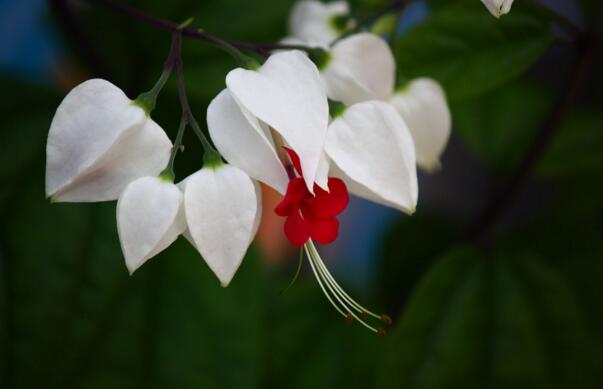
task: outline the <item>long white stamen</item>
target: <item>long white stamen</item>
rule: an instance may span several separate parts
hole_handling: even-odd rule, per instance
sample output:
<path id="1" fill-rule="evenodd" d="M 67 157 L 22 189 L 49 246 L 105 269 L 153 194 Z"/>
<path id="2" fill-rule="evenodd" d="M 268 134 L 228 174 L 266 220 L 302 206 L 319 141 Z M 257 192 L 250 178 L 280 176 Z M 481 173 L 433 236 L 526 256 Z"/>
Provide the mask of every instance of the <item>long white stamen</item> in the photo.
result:
<path id="1" fill-rule="evenodd" d="M 322 260 L 317 261 L 318 265 L 322 268 L 323 273 L 332 286 L 332 287 L 336 289 L 342 297 L 360 313 L 365 313 L 374 317 L 380 320 L 382 319 L 382 315 L 378 315 L 362 306 L 350 297 L 341 287 L 335 280 L 326 267 L 326 266 Z M 320 257 L 314 244 L 311 240 L 309 243 L 311 249 L 316 257 L 320 259 Z"/>
<path id="2" fill-rule="evenodd" d="M 347 317 L 347 314 L 342 311 L 340 307 L 335 304 L 330 296 L 327 292 L 323 285 L 319 276 L 315 268 L 315 265 L 311 255 L 308 248 L 308 247 L 307 243 L 304 247 L 311 266 L 313 272 L 323 292 L 329 301 L 342 316 Z"/>
<path id="3" fill-rule="evenodd" d="M 323 291 L 330 301 L 337 309 L 341 314 L 342 312 L 333 302 L 333 301 L 327 293 L 323 285 L 323 282 L 334 297 L 348 313 L 348 315 L 342 314 L 350 319 L 354 318 L 368 329 L 378 334 L 382 334 L 383 330 L 372 327 L 351 310 L 352 308 L 359 312 L 364 312 L 355 306 L 349 307 L 346 302 L 351 305 L 349 296 L 346 297 L 342 295 L 341 288 L 335 289 L 333 284 L 334 282 L 316 249 L 311 240 L 305 245 L 307 254 L 315 275 Z M 318 274 L 316 271 L 318 268 Z"/>

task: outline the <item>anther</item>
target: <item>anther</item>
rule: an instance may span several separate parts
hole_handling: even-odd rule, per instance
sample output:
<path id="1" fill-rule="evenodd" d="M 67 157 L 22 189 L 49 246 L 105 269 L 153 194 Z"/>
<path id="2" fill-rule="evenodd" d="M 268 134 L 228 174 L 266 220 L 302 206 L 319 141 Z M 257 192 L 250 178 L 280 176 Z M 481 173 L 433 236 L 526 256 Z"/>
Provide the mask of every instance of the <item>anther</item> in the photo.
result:
<path id="1" fill-rule="evenodd" d="M 381 316 L 381 321 L 386 325 L 391 325 L 393 321 L 392 321 L 391 317 L 385 314 L 384 314 L 382 315 Z"/>
<path id="2" fill-rule="evenodd" d="M 383 338 L 384 337 L 388 334 L 387 333 L 383 328 L 379 328 L 377 332 L 377 334 L 378 336 Z"/>
<path id="3" fill-rule="evenodd" d="M 348 313 L 346 317 L 346 321 L 348 325 L 351 325 L 353 323 L 354 319 L 352 314 L 350 313 Z"/>
<path id="4" fill-rule="evenodd" d="M 367 320 L 368 318 L 368 313 L 366 311 L 362 311 L 361 314 L 361 318 L 362 316 L 363 320 Z"/>

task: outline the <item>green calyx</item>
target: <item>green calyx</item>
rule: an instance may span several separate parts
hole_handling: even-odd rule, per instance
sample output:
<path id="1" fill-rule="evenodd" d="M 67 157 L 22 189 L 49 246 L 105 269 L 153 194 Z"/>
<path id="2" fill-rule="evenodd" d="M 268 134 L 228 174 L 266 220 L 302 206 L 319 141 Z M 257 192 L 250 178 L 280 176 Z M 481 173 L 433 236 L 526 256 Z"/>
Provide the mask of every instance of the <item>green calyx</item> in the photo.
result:
<path id="1" fill-rule="evenodd" d="M 162 171 L 159 175 L 159 178 L 163 181 L 170 183 L 173 183 L 175 179 L 175 174 L 172 168 L 171 167 L 167 167 L 166 169 Z"/>
<path id="2" fill-rule="evenodd" d="M 147 92 L 141 93 L 136 99 L 132 101 L 132 104 L 141 108 L 145 111 L 145 112 L 148 117 L 155 107 L 156 101 L 158 96 L 169 77 L 171 73 L 171 69 L 164 69 L 164 70 L 160 77 L 152 89 Z"/>
<path id="3" fill-rule="evenodd" d="M 145 112 L 148 117 L 154 108 L 155 108 L 157 96 L 150 91 L 146 92 L 140 94 L 136 99 L 132 101 L 132 104 L 141 108 L 142 108 Z"/>
<path id="4" fill-rule="evenodd" d="M 203 158 L 203 167 L 206 168 L 215 169 L 223 165 L 223 162 L 221 157 L 219 153 L 213 150 L 208 150 L 204 153 Z"/>
<path id="5" fill-rule="evenodd" d="M 348 27 L 350 21 L 350 17 L 347 15 L 334 15 L 329 21 L 330 26 L 338 33 L 342 33 L 346 31 Z"/>
<path id="6" fill-rule="evenodd" d="M 399 75 L 398 74 L 397 84 L 395 89 L 395 93 L 403 93 L 407 91 L 409 89 L 411 80 L 406 78 Z"/>
<path id="7" fill-rule="evenodd" d="M 248 70 L 258 70 L 261 66 L 260 62 L 256 59 L 252 57 L 246 57 L 241 61 L 244 68 Z"/>
<path id="8" fill-rule="evenodd" d="M 334 119 L 340 116 L 344 113 L 347 108 L 343 103 L 331 100 L 329 100 L 329 110 L 330 116 Z"/>
<path id="9" fill-rule="evenodd" d="M 331 54 L 327 51 L 323 49 L 319 48 L 314 48 L 310 49 L 307 49 L 307 54 L 308 52 L 309 57 L 317 67 L 320 71 L 327 67 L 331 60 Z"/>

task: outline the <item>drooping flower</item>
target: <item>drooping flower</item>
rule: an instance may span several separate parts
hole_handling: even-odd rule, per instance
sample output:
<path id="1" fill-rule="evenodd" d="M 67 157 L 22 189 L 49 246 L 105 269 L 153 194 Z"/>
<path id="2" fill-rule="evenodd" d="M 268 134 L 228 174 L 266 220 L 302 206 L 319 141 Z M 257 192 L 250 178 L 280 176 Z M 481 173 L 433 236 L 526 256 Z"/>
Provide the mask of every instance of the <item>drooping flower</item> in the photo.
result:
<path id="1" fill-rule="evenodd" d="M 166 166 L 172 145 L 162 128 L 151 119 L 142 107 L 136 105 L 117 87 L 107 81 L 100 79 L 91 79 L 77 86 L 66 96 L 57 109 L 50 128 L 47 144 L 46 183 L 46 195 L 56 202 L 89 202 L 115 200 L 127 184 L 140 177 L 158 175 Z"/>
<path id="2" fill-rule="evenodd" d="M 338 236 L 339 223 L 336 217 L 345 209 L 349 201 L 347 189 L 343 181 L 337 178 L 328 178 L 328 192 L 316 184 L 312 195 L 307 189 L 302 178 L 292 178 L 289 182 L 285 196 L 275 209 L 276 214 L 287 218 L 284 227 L 284 232 L 292 244 L 298 248 L 303 246 L 310 238 L 319 243 L 324 244 L 332 243 Z M 297 172 L 301 175 L 301 168 L 299 158 L 292 149 L 286 149 Z"/>
<path id="3" fill-rule="evenodd" d="M 179 188 L 170 181 L 162 177 L 142 177 L 130 183 L 120 195 L 117 205 L 117 226 L 122 249 L 130 275 L 148 260 L 162 251 L 174 242 L 177 238 L 186 228 L 183 204 L 183 196 Z"/>
<path id="4" fill-rule="evenodd" d="M 327 46 L 343 33 L 346 29 L 354 26 L 354 22 L 349 17 L 349 4 L 345 1 L 337 1 L 327 4 L 314 0 L 303 0 L 297 2 L 292 9 L 289 20 L 290 37 L 288 40 L 292 39 L 314 46 Z"/>
<path id="5" fill-rule="evenodd" d="M 486 7 L 491 14 L 497 18 L 509 12 L 513 3 L 513 0 L 480 0 Z"/>
<path id="6" fill-rule="evenodd" d="M 293 28 L 293 19 L 290 23 L 292 35 L 282 41 L 289 44 L 302 44 L 321 47 L 327 52 L 320 57 L 320 72 L 329 98 L 348 105 L 371 100 L 389 101 L 394 105 L 408 125 L 416 145 L 416 155 L 419 166 L 427 171 L 432 171 L 439 166 L 440 157 L 447 143 L 451 129 L 450 114 L 444 91 L 435 80 L 424 78 L 409 81 L 407 87 L 394 92 L 396 73 L 396 63 L 388 44 L 379 36 L 369 33 L 359 33 L 337 40 L 341 33 L 329 37 L 330 41 L 317 44 Z M 312 20 L 316 24 L 320 23 L 320 16 L 307 11 L 305 20 Z M 501 3 L 505 0 L 489 0 L 496 2 L 501 2 L 500 9 L 508 6 Z M 299 11 L 294 8 L 292 15 Z"/>
<path id="7" fill-rule="evenodd" d="M 196 248 L 224 287 L 229 284 L 240 265 L 249 246 L 252 242 L 260 222 L 261 210 L 261 193 L 258 184 L 251 179 L 247 174 L 238 168 L 218 161 L 206 164 L 202 169 L 187 178 L 181 185 L 184 195 L 184 208 L 188 229 L 185 235 Z"/>
<path id="8" fill-rule="evenodd" d="M 312 194 L 315 182 L 322 186 L 326 184 L 326 177 L 317 177 L 317 172 L 325 172 L 320 167 L 323 156 L 323 147 L 329 119 L 329 112 L 326 93 L 316 66 L 301 51 L 294 50 L 273 54 L 258 70 L 235 69 L 228 73 L 226 79 L 227 89 L 249 124 L 259 136 L 265 138 L 262 142 L 271 145 L 278 154 L 280 145 L 275 145 L 273 137 L 269 134 L 273 130 L 300 156 L 304 180 L 308 189 Z M 233 145 L 241 145 L 242 140 L 236 137 L 215 143 L 224 145 L 229 142 Z M 283 191 L 282 183 L 277 183 L 275 189 Z M 251 150 L 243 146 L 241 153 L 245 154 Z M 258 172 L 249 171 L 251 176 L 258 177 Z M 220 131 L 211 131 L 212 138 Z M 246 166 L 238 166 L 245 170 Z M 230 153 L 225 151 L 225 156 Z"/>
<path id="9" fill-rule="evenodd" d="M 369 33 L 358 33 L 342 39 L 334 44 L 329 51 L 328 60 L 321 70 L 321 74 L 327 89 L 327 94 L 330 99 L 342 102 L 347 105 L 369 100 L 387 100 L 392 94 L 395 83 L 395 61 L 387 43 L 379 36 Z"/>
<path id="10" fill-rule="evenodd" d="M 385 331 L 368 324 L 367 318 L 371 316 L 387 324 L 391 322 L 390 317 L 373 314 L 349 297 L 332 277 L 314 246 L 314 242 L 329 243 L 337 238 L 339 224 L 336 217 L 342 212 L 348 203 L 347 183 L 373 194 L 371 199 L 409 211 L 416 205 L 416 171 L 412 141 L 402 119 L 390 105 L 382 102 L 361 103 L 350 107 L 331 123 L 327 132 L 328 116 L 328 103 L 316 67 L 305 55 L 295 51 L 275 53 L 258 71 L 236 70 L 227 75 L 227 88 L 212 101 L 208 109 L 208 124 L 209 132 L 217 148 L 231 164 L 282 193 L 284 198 L 274 211 L 285 218 L 285 234 L 293 245 L 304 248 L 318 282 L 326 297 L 347 320 L 356 320 L 374 332 L 383 335 Z M 235 213 L 228 213 L 227 217 L 209 215 L 218 224 L 210 238 L 221 243 L 225 236 L 244 252 L 249 243 L 248 228 L 243 228 L 244 234 L 233 236 L 228 228 L 229 220 L 236 220 L 243 207 L 234 207 Z M 186 180 L 185 201 L 186 215 L 191 236 L 192 230 L 188 200 L 190 179 Z M 358 161 L 350 161 L 351 153 L 359 151 Z M 328 177 L 333 171 L 336 175 L 338 168 L 343 178 Z M 401 136 L 394 133 L 395 127 L 403 127 Z M 240 261 L 228 266 L 233 273 Z M 374 127 L 386 126 L 385 130 L 373 132 Z M 392 157 L 391 161 L 378 156 L 382 153 Z M 202 253 L 203 242 L 194 240 Z M 209 197 L 224 196 L 225 190 Z M 251 218 L 247 216 L 245 225 L 249 227 Z M 401 155 L 410 147 L 411 152 L 405 156 Z M 307 174 L 308 167 L 313 170 L 313 174 Z M 360 113 L 356 122 L 355 112 Z"/>
<path id="11" fill-rule="evenodd" d="M 439 159 L 448 141 L 451 129 L 450 113 L 444 91 L 434 79 L 422 78 L 410 80 L 405 87 L 394 92 L 395 76 L 395 61 L 389 47 L 383 39 L 371 33 L 359 33 L 343 39 L 335 43 L 329 54 L 329 60 L 321 72 L 329 98 L 349 105 L 360 102 L 378 100 L 391 103 L 402 117 L 410 130 L 416 149 L 416 158 L 419 166 L 430 172 L 439 165 Z"/>

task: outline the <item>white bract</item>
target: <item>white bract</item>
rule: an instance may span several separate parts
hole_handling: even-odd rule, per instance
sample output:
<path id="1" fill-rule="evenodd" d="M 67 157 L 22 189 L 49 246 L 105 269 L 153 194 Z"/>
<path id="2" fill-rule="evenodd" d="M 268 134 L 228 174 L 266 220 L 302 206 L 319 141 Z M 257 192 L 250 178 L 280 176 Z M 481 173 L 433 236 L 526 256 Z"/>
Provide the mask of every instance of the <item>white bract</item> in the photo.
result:
<path id="1" fill-rule="evenodd" d="M 497 18 L 509 12 L 513 3 L 513 0 L 480 0 L 487 8 L 491 14 Z"/>
<path id="2" fill-rule="evenodd" d="M 205 167 L 187 178 L 181 185 L 184 192 L 184 205 L 188 231 L 185 235 L 197 249 L 211 269 L 216 275 L 224 288 L 229 284 L 240 265 L 248 248 L 252 241 L 259 225 L 261 214 L 261 193 L 258 184 L 251 179 L 246 173 L 236 167 L 226 164 L 219 163 L 214 166 Z"/>
<path id="3" fill-rule="evenodd" d="M 162 251 L 175 241 L 180 234 L 186 229 L 183 204 L 183 196 L 179 188 L 170 182 L 158 177 L 142 177 L 130 183 L 120 195 L 117 206 L 117 225 L 122 249 L 130 275 L 148 260 Z"/>
<path id="4" fill-rule="evenodd" d="M 89 202 L 115 200 L 128 183 L 140 177 L 157 175 L 164 169 L 169 157 L 172 144 L 162 129 L 145 112 L 142 108 L 136 105 L 117 87 L 107 81 L 100 79 L 93 79 L 84 82 L 73 89 L 60 104 L 52 121 L 47 142 L 46 187 L 46 195 L 56 202 Z"/>
<path id="5" fill-rule="evenodd" d="M 326 86 L 328 97 L 336 101 L 340 101 L 347 105 L 369 100 L 387 100 L 391 95 L 395 85 L 395 61 L 387 43 L 379 36 L 369 33 L 355 34 L 336 42 L 330 50 L 327 63 L 320 71 Z"/>
<path id="6" fill-rule="evenodd" d="M 301 160 L 303 176 L 309 191 L 313 194 L 313 186 L 317 176 L 323 155 L 323 147 L 329 119 L 329 113 L 326 93 L 317 68 L 302 52 L 295 50 L 274 54 L 257 70 L 235 69 L 228 73 L 226 81 L 228 91 L 255 132 L 253 136 L 262 138 L 252 141 L 261 146 L 257 148 L 267 163 L 265 169 L 275 160 L 273 153 L 266 148 L 274 148 L 276 153 L 280 153 L 280 145 L 276 145 L 270 134 L 271 128 L 279 134 L 288 146 L 298 154 Z M 231 101 L 216 101 L 214 107 L 223 111 L 210 119 L 211 135 L 222 138 L 215 143 L 233 165 L 242 161 L 233 161 L 232 151 L 241 148 L 241 158 L 249 159 L 255 157 L 247 153 L 255 151 L 245 145 L 243 140 L 249 138 L 236 136 L 238 130 L 228 131 L 229 135 L 216 135 L 220 131 L 216 126 L 223 127 L 241 124 L 241 132 L 244 125 L 240 117 L 236 119 L 225 116 L 224 112 L 233 112 Z M 260 172 L 253 166 L 238 166 L 244 170 L 249 169 L 249 174 L 259 179 L 265 179 L 267 184 L 272 185 L 279 191 L 283 191 L 283 182 L 276 168 L 272 167 L 260 176 Z M 230 148 L 225 144 L 231 143 Z"/>
<path id="7" fill-rule="evenodd" d="M 253 178 L 267 184 L 284 195 L 288 182 L 287 173 L 277 154 L 273 140 L 267 125 L 258 121 L 254 117 L 247 118 L 228 90 L 224 89 L 210 104 L 207 111 L 207 118 L 209 133 L 215 145 L 226 160 L 242 169 Z"/>
<path id="8" fill-rule="evenodd" d="M 384 102 L 373 101 L 356 104 L 348 108 L 326 128 L 324 118 L 319 122 L 320 128 L 309 119 L 298 114 L 306 105 L 311 107 L 310 114 L 323 116 L 328 108 L 325 97 L 308 103 L 293 98 L 289 105 L 287 95 L 301 89 L 304 95 L 321 95 L 321 89 L 315 78 L 311 78 L 312 82 L 297 86 L 295 69 L 303 68 L 305 73 L 316 74 L 316 67 L 299 52 L 282 52 L 273 55 L 266 63 L 280 63 L 280 73 L 267 73 L 280 75 L 278 89 L 268 77 L 258 78 L 257 83 L 234 85 L 239 95 L 263 108 L 262 121 L 252 114 L 233 95 L 231 88 L 234 80 L 227 78 L 228 89 L 221 92 L 211 103 L 208 109 L 208 128 L 215 145 L 228 161 L 253 177 L 284 193 L 287 187 L 288 179 L 283 163 L 283 159 L 279 157 L 280 137 L 274 137 L 267 122 L 281 120 L 286 126 L 293 117 L 299 121 L 290 131 L 309 138 L 327 133 L 327 140 L 323 147 L 317 142 L 310 148 L 310 152 L 293 146 L 289 133 L 283 137 L 299 156 L 308 189 L 315 183 L 326 189 L 330 169 L 343 178 L 351 192 L 359 196 L 412 213 L 417 203 L 417 184 L 414 146 L 406 124 L 392 106 Z M 317 153 L 319 158 L 314 178 L 306 177 L 307 157 L 314 158 Z M 245 71 L 254 78 L 263 74 L 261 69 L 256 73 Z M 278 129 L 288 127 L 274 125 L 275 131 L 285 134 Z M 283 57 L 291 62 L 280 61 L 278 57 Z M 262 99 L 268 101 L 263 105 L 257 101 Z M 314 92 L 305 91 L 314 87 Z M 255 107 L 254 113 L 261 111 Z M 330 159 L 336 163 L 329 164 Z"/>
<path id="9" fill-rule="evenodd" d="M 438 82 L 428 78 L 418 78 L 411 81 L 391 97 L 389 101 L 401 115 L 406 123 L 414 141 L 418 165 L 427 171 L 433 171 L 440 166 L 439 159 L 445 148 L 449 138 L 452 124 L 451 117 L 445 94 Z"/>
<path id="10" fill-rule="evenodd" d="M 426 78 L 413 79 L 401 90 L 394 92 L 395 76 L 395 61 L 388 45 L 382 38 L 370 33 L 360 33 L 340 40 L 332 48 L 329 54 L 330 59 L 321 71 L 327 90 L 328 97 L 349 105 L 360 102 L 374 100 L 386 101 L 392 104 L 405 121 L 415 143 L 417 163 L 428 172 L 439 166 L 440 157 L 446 146 L 451 130 L 451 118 L 445 94 L 440 85 L 434 80 Z"/>
<path id="11" fill-rule="evenodd" d="M 303 0 L 296 3 L 291 12 L 289 21 L 290 33 L 290 37 L 285 39 L 291 43 L 305 43 L 314 46 L 327 46 L 332 42 L 347 28 L 353 26 L 353 22 L 348 20 L 349 10 L 349 5 L 344 1 L 338 1 L 326 4 L 315 0 Z"/>
<path id="12" fill-rule="evenodd" d="M 418 190 L 414 147 L 410 133 L 401 117 L 391 105 L 381 101 L 370 101 L 352 105 L 331 122 L 325 147 L 327 153 L 336 166 L 335 174 L 344 180 L 350 192 L 366 199 L 396 208 L 408 213 L 413 213 L 417 204 Z"/>

